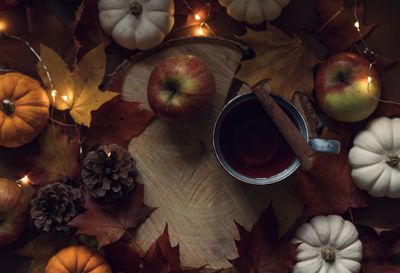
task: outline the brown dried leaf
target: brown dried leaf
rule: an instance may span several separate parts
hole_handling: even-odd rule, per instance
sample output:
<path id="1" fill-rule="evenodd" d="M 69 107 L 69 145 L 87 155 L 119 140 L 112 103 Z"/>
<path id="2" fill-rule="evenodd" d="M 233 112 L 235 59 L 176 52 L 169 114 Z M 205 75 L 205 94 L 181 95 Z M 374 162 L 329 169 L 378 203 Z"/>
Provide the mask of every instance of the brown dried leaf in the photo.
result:
<path id="1" fill-rule="evenodd" d="M 72 36 L 73 30 L 75 27 L 74 23 L 65 24 L 61 22 L 55 14 L 54 15 L 47 5 L 43 0 L 38 0 L 36 1 L 31 1 L 31 4 L 27 8 L 26 12 L 29 29 L 29 32 L 41 43 L 54 49 L 66 62 L 69 66 L 73 66 L 75 64 L 77 47 Z"/>
<path id="2" fill-rule="evenodd" d="M 46 234 L 42 234 L 35 238 L 26 245 L 19 249 L 15 253 L 20 256 L 32 258 L 28 273 L 41 273 L 45 272 L 45 268 L 49 259 L 54 255 L 61 249 L 67 246 L 76 244 L 76 240 L 72 237 L 56 237 Z"/>
<path id="3" fill-rule="evenodd" d="M 318 36 L 325 45 L 330 49 L 331 53 L 335 53 L 343 51 L 349 48 L 354 43 L 360 40 L 360 36 L 354 25 L 356 21 L 354 14 L 354 5 L 346 5 L 347 0 L 320 0 L 318 3 L 318 10 L 321 23 L 321 27 L 330 20 L 333 19 L 322 30 L 318 32 Z M 372 29 L 375 25 L 364 25 L 364 6 L 363 1 L 357 1 L 357 12 L 362 36 L 366 36 Z M 340 13 L 336 16 L 334 15 Z"/>
<path id="4" fill-rule="evenodd" d="M 278 94 L 290 100 L 296 91 L 301 91 L 310 95 L 314 87 L 313 70 L 314 65 L 320 62 L 310 49 L 296 36 L 290 37 L 273 25 L 269 24 L 267 30 L 260 32 L 248 29 L 246 34 L 239 38 L 250 45 L 256 53 L 256 57 L 254 59 L 243 61 L 240 69 L 236 77 L 251 86 L 252 86 L 265 79 L 271 79 L 271 89 Z"/>
<path id="5" fill-rule="evenodd" d="M 100 248 L 117 241 L 125 234 L 128 229 L 137 227 L 151 215 L 154 209 L 145 205 L 143 202 L 144 185 L 137 184 L 135 189 L 129 197 L 116 203 L 111 204 L 101 205 L 92 199 L 89 194 L 85 194 L 85 207 L 87 211 L 73 219 L 69 224 L 70 225 L 78 228 L 77 234 L 84 234 L 96 237 Z"/>
<path id="6" fill-rule="evenodd" d="M 252 228 L 251 232 L 247 231 L 241 226 L 237 224 L 240 236 L 240 241 L 236 241 L 239 257 L 231 261 L 230 261 L 239 272 L 279 273 L 289 273 L 295 262 L 295 246 L 285 239 L 279 239 L 279 229 L 277 220 L 275 214 L 271 205 L 265 210 L 256 223 Z"/>
<path id="7" fill-rule="evenodd" d="M 335 139 L 341 141 L 341 151 L 339 155 L 324 154 L 320 153 L 315 155 L 314 160 L 314 165 L 312 169 L 308 171 L 300 170 L 296 172 L 297 182 L 297 192 L 305 204 L 303 214 L 306 216 L 312 216 L 324 214 L 342 214 L 350 208 L 358 208 L 367 206 L 367 195 L 356 187 L 352 180 L 351 173 L 351 167 L 348 161 L 348 153 L 350 138 L 350 133 L 342 133 L 338 135 L 325 131 L 322 137 L 328 139 Z"/>
<path id="8" fill-rule="evenodd" d="M 35 57 L 26 45 L 26 44 L 20 41 L 13 39 L 0 40 L 0 57 L 1 63 L 2 68 L 8 69 L 15 70 L 32 77 L 37 77 L 36 69 L 35 69 L 37 61 Z M 27 38 L 23 36 L 23 38 L 28 40 L 37 51 L 38 45 Z"/>
<path id="9" fill-rule="evenodd" d="M 400 267 L 395 265 L 390 262 L 391 257 L 395 254 L 400 250 L 399 245 L 400 231 L 400 227 L 389 231 L 384 231 L 379 233 L 372 228 L 368 227 L 361 226 L 357 226 L 359 233 L 359 237 L 363 245 L 362 273 L 400 273 Z"/>
<path id="10" fill-rule="evenodd" d="M 129 273 L 135 272 L 142 273 L 198 273 L 203 268 L 195 269 L 183 269 L 181 266 L 180 259 L 179 246 L 172 247 L 170 241 L 168 231 L 168 226 L 166 226 L 164 232 L 149 248 L 143 257 L 134 249 L 134 247 L 126 243 L 120 241 L 105 247 L 105 255 L 114 272 Z"/>
<path id="11" fill-rule="evenodd" d="M 74 31 L 73 35 L 79 45 L 79 49 L 77 55 L 77 59 L 79 60 L 89 51 L 100 44 L 105 44 L 106 47 L 111 42 L 111 38 L 107 35 L 105 35 L 100 26 L 98 15 L 99 14 L 98 7 L 98 0 L 86 0 L 82 2 L 82 3 L 76 17 L 76 27 Z"/>
<path id="12" fill-rule="evenodd" d="M 79 154 L 79 135 L 72 136 L 67 134 L 67 133 L 63 127 L 54 124 L 50 124 L 42 134 L 39 139 L 41 150 L 40 154 L 36 157 L 34 170 L 29 174 L 33 185 L 40 187 L 64 178 L 70 178 L 75 176 L 80 171 Z"/>
<path id="13" fill-rule="evenodd" d="M 187 1 L 179 0 L 175 0 L 175 14 L 182 15 L 187 15 L 192 14 L 195 12 L 206 12 L 210 9 L 211 12 L 215 12 L 221 10 L 222 6 L 218 3 L 218 0 L 185 0 Z M 187 3 L 188 5 L 185 4 Z"/>
<path id="14" fill-rule="evenodd" d="M 85 143 L 88 147 L 87 148 L 91 150 L 100 144 L 104 145 L 117 144 L 127 149 L 132 138 L 138 135 L 142 132 L 152 119 L 154 115 L 154 113 L 143 108 L 139 103 L 123 101 L 120 96 L 119 96 L 102 105 L 98 110 L 92 112 L 92 120 L 91 127 L 85 132 Z"/>

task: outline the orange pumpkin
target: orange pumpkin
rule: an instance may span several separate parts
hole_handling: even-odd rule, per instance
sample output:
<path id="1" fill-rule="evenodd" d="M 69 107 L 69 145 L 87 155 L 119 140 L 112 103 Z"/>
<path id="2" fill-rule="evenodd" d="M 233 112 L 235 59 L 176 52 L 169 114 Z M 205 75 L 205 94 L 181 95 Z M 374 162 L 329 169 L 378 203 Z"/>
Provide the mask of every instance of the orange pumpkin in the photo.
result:
<path id="1" fill-rule="evenodd" d="M 49 117 L 49 99 L 46 92 L 37 81 L 20 73 L 12 72 L 0 76 L 0 145 L 7 147 L 18 147 L 32 141 L 46 125 Z"/>
<path id="2" fill-rule="evenodd" d="M 61 250 L 50 259 L 45 270 L 45 273 L 113 273 L 110 267 L 102 256 L 84 246 L 70 246 Z"/>

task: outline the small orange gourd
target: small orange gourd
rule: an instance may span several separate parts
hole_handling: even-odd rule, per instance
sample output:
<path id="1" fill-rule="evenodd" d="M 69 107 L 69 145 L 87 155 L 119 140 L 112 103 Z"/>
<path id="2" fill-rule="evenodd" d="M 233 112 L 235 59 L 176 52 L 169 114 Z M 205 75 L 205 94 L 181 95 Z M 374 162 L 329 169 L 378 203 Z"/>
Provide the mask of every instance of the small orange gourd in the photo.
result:
<path id="1" fill-rule="evenodd" d="M 8 148 L 18 147 L 32 141 L 41 131 L 47 124 L 49 116 L 49 99 L 46 92 L 36 80 L 17 72 L 0 75 L 0 146 L 10 147 Z"/>
<path id="2" fill-rule="evenodd" d="M 70 246 L 61 250 L 50 259 L 45 269 L 45 273 L 113 273 L 110 267 L 102 256 L 95 252 L 84 246 Z"/>

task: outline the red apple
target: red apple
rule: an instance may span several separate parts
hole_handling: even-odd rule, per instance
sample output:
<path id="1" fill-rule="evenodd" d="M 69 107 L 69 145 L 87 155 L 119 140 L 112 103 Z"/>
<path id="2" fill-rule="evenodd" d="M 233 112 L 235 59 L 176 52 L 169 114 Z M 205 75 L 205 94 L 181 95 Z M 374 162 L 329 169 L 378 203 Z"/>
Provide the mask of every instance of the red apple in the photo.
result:
<path id="1" fill-rule="evenodd" d="M 0 178 L 0 247 L 2 247 L 10 244 L 17 240 L 22 233 L 25 227 L 29 213 L 29 202 L 27 198 L 23 189 L 17 185 L 16 181 L 7 180 L 9 179 Z"/>
<path id="2" fill-rule="evenodd" d="M 327 115 L 336 120 L 344 122 L 355 122 L 360 121 L 366 118 L 374 112 L 379 102 L 381 88 L 378 74 L 374 69 L 369 67 L 370 63 L 362 57 L 356 54 L 348 52 L 344 52 L 335 55 L 329 58 L 318 70 L 315 82 L 315 90 L 317 99 L 320 107 Z"/>
<path id="3" fill-rule="evenodd" d="M 148 84 L 148 100 L 150 105 L 154 112 L 169 120 L 178 121 L 190 120 L 195 117 L 201 112 L 205 110 L 212 100 L 216 89 L 215 80 L 213 75 L 206 65 L 200 58 L 190 55 L 183 55 L 166 59 L 157 65 L 152 72 Z"/>

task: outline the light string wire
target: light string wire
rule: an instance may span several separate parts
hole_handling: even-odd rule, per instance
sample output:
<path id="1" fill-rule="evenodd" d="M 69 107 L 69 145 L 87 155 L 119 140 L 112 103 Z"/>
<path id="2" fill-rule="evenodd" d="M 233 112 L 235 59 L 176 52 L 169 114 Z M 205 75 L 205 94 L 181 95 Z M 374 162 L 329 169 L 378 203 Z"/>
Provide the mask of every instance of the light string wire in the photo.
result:
<path id="1" fill-rule="evenodd" d="M 50 94 L 52 98 L 53 104 L 50 113 L 49 118 L 50 122 L 63 126 L 68 127 L 73 127 L 77 128 L 77 124 L 68 124 L 58 121 L 54 117 L 54 113 L 56 97 L 58 96 L 57 91 L 55 88 L 51 75 L 46 65 L 41 57 L 38 53 L 33 47 L 30 42 L 16 35 L 7 33 L 0 29 L 0 36 L 2 39 L 7 38 L 14 39 L 23 43 L 30 51 L 35 57 L 44 71 L 50 88 Z M 38 166 L 37 163 L 29 173 L 16 181 L 17 184 L 20 188 L 24 185 L 31 184 L 32 186 L 29 176 Z M 0 71 L 9 72 L 16 71 L 11 69 L 0 69 Z M 69 97 L 64 96 L 60 96 L 66 104 Z M 80 153 L 82 153 L 82 149 L 81 140 L 79 140 L 80 146 Z"/>
<path id="2" fill-rule="evenodd" d="M 355 21 L 354 25 L 360 37 L 360 40 L 364 48 L 363 52 L 360 49 L 355 43 L 354 45 L 355 47 L 360 54 L 361 55 L 365 55 L 369 54 L 373 57 L 373 61 L 369 63 L 369 72 L 367 80 L 367 91 L 369 96 L 380 102 L 387 104 L 400 105 L 400 102 L 393 101 L 389 100 L 385 100 L 377 97 L 371 94 L 370 90 L 370 86 L 372 82 L 372 71 L 374 66 L 377 62 L 379 57 L 379 55 L 368 47 L 368 45 L 364 39 L 362 32 L 360 28 L 359 18 L 357 12 L 357 8 L 358 0 L 354 0 L 354 15 Z"/>
<path id="3" fill-rule="evenodd" d="M 188 0 L 181 0 L 189 11 L 193 13 L 193 15 L 188 15 L 193 17 L 195 21 L 194 22 L 187 25 L 185 25 L 174 30 L 174 32 L 177 32 L 187 28 L 190 28 L 195 26 L 199 26 L 197 30 L 195 32 L 195 36 L 207 36 L 207 32 L 212 36 L 216 36 L 215 32 L 212 29 L 207 22 L 207 21 L 211 16 L 211 4 L 210 0 L 208 0 L 205 6 L 207 6 L 207 12 L 205 18 L 203 18 L 199 12 L 196 12 L 193 8 L 187 1 Z"/>
<path id="4" fill-rule="evenodd" d="M 377 97 L 371 94 L 370 90 L 373 78 L 373 69 L 379 58 L 378 54 L 369 48 L 367 43 L 364 39 L 364 36 L 361 30 L 360 19 L 359 21 L 357 5 L 358 5 L 358 0 L 354 0 L 354 18 L 355 20 L 354 25 L 360 38 L 359 40 L 364 48 L 362 51 L 359 46 L 355 43 L 353 44 L 356 49 L 361 56 L 365 56 L 369 54 L 369 55 L 373 57 L 373 61 L 369 63 L 369 67 L 367 81 L 367 92 L 370 97 L 380 102 L 387 104 L 400 105 L 400 102 L 393 101 L 389 100 L 385 100 Z M 329 18 L 315 33 L 316 34 L 320 33 L 324 29 L 338 16 L 344 11 L 344 7 L 342 5 L 338 11 Z"/>

